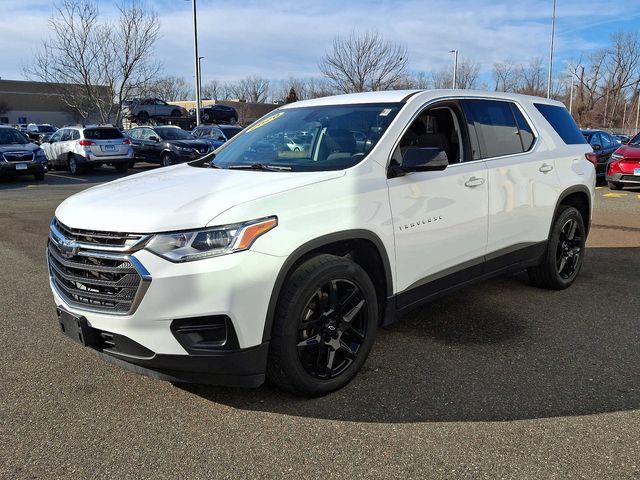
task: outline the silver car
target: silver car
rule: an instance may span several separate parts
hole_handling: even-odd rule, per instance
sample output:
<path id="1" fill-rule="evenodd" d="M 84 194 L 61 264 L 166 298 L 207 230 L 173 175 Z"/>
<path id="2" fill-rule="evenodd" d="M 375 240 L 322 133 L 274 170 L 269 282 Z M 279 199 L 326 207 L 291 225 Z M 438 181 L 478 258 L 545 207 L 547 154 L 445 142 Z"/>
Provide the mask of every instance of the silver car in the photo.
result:
<path id="1" fill-rule="evenodd" d="M 120 130 L 111 126 L 88 126 L 86 127 L 65 127 L 54 133 L 49 140 L 41 145 L 47 157 L 49 168 L 53 170 L 60 169 L 68 169 L 72 175 L 76 175 L 84 168 L 98 166 L 105 164 L 113 165 L 120 174 L 126 172 L 130 164 L 134 159 L 134 155 L 131 140 L 125 137 Z"/>
<path id="2" fill-rule="evenodd" d="M 147 98 L 145 99 L 135 99 L 124 105 L 124 112 L 126 117 L 135 120 L 140 124 L 146 123 L 150 118 L 163 117 L 181 117 L 188 116 L 188 112 L 181 106 L 169 104 L 163 100 L 156 98 Z"/>

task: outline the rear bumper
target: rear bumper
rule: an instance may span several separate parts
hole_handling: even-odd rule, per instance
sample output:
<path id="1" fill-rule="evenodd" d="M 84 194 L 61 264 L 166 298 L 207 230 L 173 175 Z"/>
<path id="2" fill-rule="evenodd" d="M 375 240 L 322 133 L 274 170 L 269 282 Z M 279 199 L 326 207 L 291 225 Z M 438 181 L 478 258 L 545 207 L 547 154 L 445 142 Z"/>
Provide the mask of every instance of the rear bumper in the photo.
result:
<path id="1" fill-rule="evenodd" d="M 126 155 L 113 155 L 115 156 L 104 155 L 98 156 L 91 154 L 76 155 L 78 163 L 83 164 L 93 164 L 97 165 L 102 164 L 109 164 L 126 163 L 130 162 L 134 160 L 134 156 L 133 149 L 130 149 Z"/>

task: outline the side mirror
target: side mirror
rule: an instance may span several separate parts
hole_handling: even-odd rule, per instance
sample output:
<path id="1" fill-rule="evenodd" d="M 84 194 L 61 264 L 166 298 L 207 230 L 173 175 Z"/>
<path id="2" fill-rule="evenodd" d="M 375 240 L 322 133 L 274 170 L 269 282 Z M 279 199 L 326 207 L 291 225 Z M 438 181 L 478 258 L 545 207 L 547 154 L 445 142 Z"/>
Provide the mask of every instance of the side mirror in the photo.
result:
<path id="1" fill-rule="evenodd" d="M 442 149 L 429 147 L 410 147 L 405 150 L 403 156 L 401 165 L 391 166 L 392 170 L 393 176 L 402 176 L 409 172 L 436 171 L 440 171 L 446 169 L 449 164 L 446 152 Z"/>
<path id="2" fill-rule="evenodd" d="M 596 144 L 592 145 L 592 148 L 594 152 L 600 151 L 602 148 L 603 147 L 599 144 Z"/>
<path id="3" fill-rule="evenodd" d="M 149 138 L 149 142 L 150 141 L 158 143 L 159 142 L 159 138 L 155 136 L 150 136 Z"/>

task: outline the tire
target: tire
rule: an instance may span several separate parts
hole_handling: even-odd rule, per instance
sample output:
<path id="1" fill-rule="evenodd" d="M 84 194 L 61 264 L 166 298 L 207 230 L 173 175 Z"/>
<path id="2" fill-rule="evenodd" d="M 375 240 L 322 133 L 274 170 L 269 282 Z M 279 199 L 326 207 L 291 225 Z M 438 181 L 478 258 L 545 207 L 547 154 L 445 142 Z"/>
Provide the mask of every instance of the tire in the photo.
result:
<path id="1" fill-rule="evenodd" d="M 181 111 L 177 109 L 175 109 L 171 111 L 171 117 L 180 117 L 181 115 Z"/>
<path id="2" fill-rule="evenodd" d="M 79 175 L 80 171 L 80 167 L 78 165 L 75 155 L 69 155 L 67 162 L 67 167 L 71 175 L 75 176 Z"/>
<path id="3" fill-rule="evenodd" d="M 231 125 L 235 125 L 237 122 L 237 118 L 235 117 L 231 117 L 229 120 L 229 124 Z"/>
<path id="4" fill-rule="evenodd" d="M 586 235 L 585 227 L 582 217 L 576 208 L 565 205 L 561 206 L 554 222 L 543 259 L 539 265 L 528 269 L 528 274 L 532 283 L 541 288 L 556 290 L 565 289 L 572 285 L 580 271 L 584 258 Z"/>
<path id="5" fill-rule="evenodd" d="M 57 165 L 54 164 L 50 162 L 48 162 L 47 166 L 48 170 L 52 171 L 56 171 L 58 169 Z"/>
<path id="6" fill-rule="evenodd" d="M 135 166 L 136 161 L 134 160 L 133 160 L 128 163 L 128 168 L 133 169 Z"/>
<path id="7" fill-rule="evenodd" d="M 129 167 L 129 163 L 127 162 L 123 162 L 115 164 L 115 168 L 117 173 L 126 173 Z"/>
<path id="8" fill-rule="evenodd" d="M 623 187 L 624 186 L 620 183 L 616 182 L 612 182 L 608 181 L 607 183 L 609 188 L 612 190 L 621 190 Z"/>
<path id="9" fill-rule="evenodd" d="M 34 174 L 34 177 L 36 181 L 43 181 L 45 178 L 45 172 L 43 171 L 44 172 L 39 172 Z"/>
<path id="10" fill-rule="evenodd" d="M 146 111 L 142 111 L 137 114 L 137 123 L 139 124 L 148 122 L 149 118 L 149 116 L 147 112 Z"/>
<path id="11" fill-rule="evenodd" d="M 209 113 L 205 112 L 202 116 L 202 122 L 206 123 L 210 123 L 211 121 L 211 117 Z"/>
<path id="12" fill-rule="evenodd" d="M 352 380 L 366 360 L 373 343 L 378 323 L 378 304 L 374 286 L 368 275 L 360 266 L 348 259 L 332 255 L 322 254 L 313 257 L 301 264 L 289 275 L 282 288 L 275 314 L 267 368 L 267 378 L 278 387 L 295 394 L 314 397 L 324 395 L 343 387 Z M 330 296 L 331 291 L 338 293 Z"/>
<path id="13" fill-rule="evenodd" d="M 170 153 L 166 152 L 161 155 L 160 161 L 162 167 L 170 166 L 174 164 L 175 162 L 174 156 Z"/>

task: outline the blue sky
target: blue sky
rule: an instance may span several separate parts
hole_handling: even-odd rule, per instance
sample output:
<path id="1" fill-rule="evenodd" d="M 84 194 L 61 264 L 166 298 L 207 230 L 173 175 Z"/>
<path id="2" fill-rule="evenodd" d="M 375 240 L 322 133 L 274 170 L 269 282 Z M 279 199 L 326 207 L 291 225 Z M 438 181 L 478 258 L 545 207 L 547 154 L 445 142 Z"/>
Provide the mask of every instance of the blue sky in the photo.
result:
<path id="1" fill-rule="evenodd" d="M 470 57 L 481 64 L 484 80 L 490 81 L 492 63 L 509 58 L 524 62 L 533 57 L 548 58 L 552 0 L 432 0 L 313 0 L 254 1 L 248 0 L 198 0 L 200 52 L 203 57 L 203 79 L 233 80 L 249 75 L 258 75 L 272 79 L 284 79 L 290 76 L 316 76 L 318 61 L 330 46 L 333 36 L 353 29 L 377 29 L 387 37 L 408 44 L 409 68 L 415 71 L 434 71 L 451 64 L 451 49 L 459 49 L 461 58 Z M 556 65 L 560 71 L 566 62 L 607 44 L 610 34 L 618 29 L 640 31 L 640 0 L 557 0 L 556 49 Z M 52 0 L 0 0 L 0 44 L 1 48 L 0 77 L 7 79 L 22 79 L 22 66 L 49 35 L 47 21 L 52 11 Z M 193 79 L 191 2 L 184 0 L 147 0 L 147 4 L 160 14 L 162 36 L 157 46 L 156 57 L 163 63 L 165 73 Z M 105 16 L 113 15 L 113 0 L 100 0 L 99 4 Z"/>

